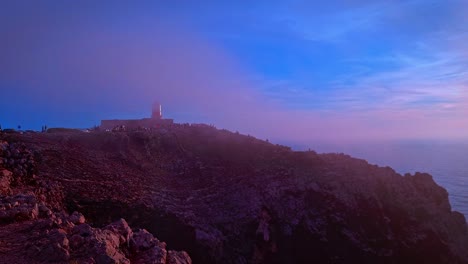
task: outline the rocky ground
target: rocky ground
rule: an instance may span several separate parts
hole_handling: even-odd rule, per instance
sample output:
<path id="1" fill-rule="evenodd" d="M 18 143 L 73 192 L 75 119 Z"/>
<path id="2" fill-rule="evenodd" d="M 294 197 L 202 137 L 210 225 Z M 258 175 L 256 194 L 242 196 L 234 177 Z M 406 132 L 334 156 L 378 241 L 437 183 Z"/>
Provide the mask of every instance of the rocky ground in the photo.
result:
<path id="1" fill-rule="evenodd" d="M 428 174 L 400 175 L 390 168 L 382 168 L 343 154 L 317 154 L 313 151 L 298 152 L 251 137 L 206 126 L 176 125 L 155 131 L 99 132 L 59 131 L 52 133 L 1 134 L 0 139 L 24 155 L 11 163 L 8 155 L 4 154 L 3 165 L 7 171 L 0 175 L 1 205 L 0 250 L 13 259 L 22 257 L 39 262 L 47 259 L 46 255 L 61 257 L 83 263 L 88 257 L 100 262 L 100 254 L 118 259 L 111 263 L 151 263 L 141 259 L 150 256 L 180 263 L 191 260 L 182 250 L 188 252 L 194 263 L 468 263 L 468 230 L 464 215 L 451 210 L 446 190 L 436 184 Z M 150 232 L 167 242 L 168 246 L 152 237 Z M 149 231 L 138 231 L 129 229 L 127 223 L 134 228 L 143 228 Z M 82 219 L 81 213 L 88 223 L 77 223 L 75 218 Z M 36 247 L 47 254 L 34 253 Z M 105 240 L 105 245 L 95 242 Z"/>
<path id="2" fill-rule="evenodd" d="M 120 219 L 101 228 L 94 228 L 87 223 L 84 216 L 78 212 L 68 214 L 63 205 L 65 191 L 60 184 L 37 177 L 36 155 L 23 144 L 10 144 L 4 140 L 0 142 L 0 263 L 104 263 L 155 263 L 188 264 L 192 261 L 186 252 L 167 250 L 166 243 L 160 241 L 145 229 L 132 230 L 124 219 Z"/>

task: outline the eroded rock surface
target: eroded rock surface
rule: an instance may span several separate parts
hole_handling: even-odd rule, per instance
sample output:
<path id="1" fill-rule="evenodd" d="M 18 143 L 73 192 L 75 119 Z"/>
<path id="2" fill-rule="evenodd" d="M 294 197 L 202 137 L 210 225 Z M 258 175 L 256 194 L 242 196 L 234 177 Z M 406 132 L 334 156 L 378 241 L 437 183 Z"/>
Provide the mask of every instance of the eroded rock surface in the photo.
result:
<path id="1" fill-rule="evenodd" d="M 103 252 L 120 261 L 128 260 L 137 263 L 184 263 L 186 253 L 171 250 L 186 250 L 195 263 L 468 263 L 468 234 L 466 220 L 462 214 L 451 210 L 446 190 L 436 184 L 429 174 L 400 175 L 390 168 L 379 167 L 343 154 L 317 154 L 312 151 L 298 152 L 257 139 L 206 126 L 176 125 L 172 127 L 150 131 L 71 133 L 54 133 L 4 136 L 8 140 L 20 145 L 24 144 L 38 153 L 40 161 L 35 181 L 38 186 L 49 186 L 60 198 L 50 201 L 46 194 L 38 201 L 70 213 L 80 211 L 91 225 L 80 223 L 81 216 L 75 215 L 70 223 L 80 231 L 62 227 L 68 240 L 68 250 L 61 232 L 53 234 L 59 241 L 54 244 L 59 253 L 67 251 L 70 256 L 85 261 L 85 256 L 94 258 Z M 74 248 L 88 238 L 100 247 L 77 247 L 89 253 L 78 255 Z M 121 221 L 109 228 L 109 223 L 116 221 L 124 217 L 131 226 L 147 229 L 128 231 Z M 164 243 L 152 237 L 150 232 L 168 244 L 169 251 Z M 102 227 L 94 230 L 90 225 Z"/>
<path id="2" fill-rule="evenodd" d="M 92 263 L 103 264 L 156 263 L 163 264 L 168 263 L 183 264 L 192 263 L 188 254 L 182 251 L 167 251 L 165 242 L 161 242 L 145 229 L 139 229 L 134 233 L 125 220 L 121 219 L 101 228 L 94 228 L 86 222 L 85 216 L 76 211 L 68 215 L 63 205 L 63 188 L 55 182 L 35 177 L 36 168 L 32 153 L 23 145 L 19 148 L 15 147 L 4 141 L 0 141 L 0 206 L 0 263 Z"/>

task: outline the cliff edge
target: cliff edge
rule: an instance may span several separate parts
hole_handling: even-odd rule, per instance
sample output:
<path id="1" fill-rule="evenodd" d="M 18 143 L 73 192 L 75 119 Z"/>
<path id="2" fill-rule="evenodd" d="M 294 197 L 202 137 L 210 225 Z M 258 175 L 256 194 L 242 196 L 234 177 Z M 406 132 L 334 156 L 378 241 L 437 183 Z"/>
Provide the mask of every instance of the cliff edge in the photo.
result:
<path id="1" fill-rule="evenodd" d="M 172 255 L 188 261 L 190 256 L 194 263 L 468 263 L 468 232 L 466 220 L 462 214 L 451 210 L 447 191 L 435 183 L 429 174 L 421 173 L 402 175 L 387 167 L 379 167 L 343 154 L 318 154 L 312 151 L 299 152 L 247 136 L 206 126 L 175 125 L 171 127 L 152 131 L 112 132 L 72 132 L 5 134 L 0 136 L 9 145 L 30 150 L 34 166 L 30 172 L 28 166 L 16 166 L 17 161 L 10 162 L 11 154 L 3 154 L 3 166 L 13 174 L 0 179 L 3 200 L 11 192 L 33 193 L 53 214 L 63 214 L 47 219 L 56 231 L 50 231 L 46 237 L 67 237 L 71 249 L 71 240 L 77 233 L 76 226 L 62 226 L 71 216 L 81 213 L 89 224 L 92 240 L 114 231 L 116 250 L 133 264 L 138 255 L 131 243 L 153 232 L 168 246 L 154 238 L 149 250 L 165 252 L 167 264 Z M 23 227 L 14 222 L 2 226 L 1 241 L 5 241 L 5 230 Z M 21 174 L 34 175 L 31 179 L 16 184 L 12 179 Z M 132 231 L 127 228 L 127 221 L 130 226 L 149 231 Z M 70 257 L 81 255 L 72 249 L 69 253 Z"/>

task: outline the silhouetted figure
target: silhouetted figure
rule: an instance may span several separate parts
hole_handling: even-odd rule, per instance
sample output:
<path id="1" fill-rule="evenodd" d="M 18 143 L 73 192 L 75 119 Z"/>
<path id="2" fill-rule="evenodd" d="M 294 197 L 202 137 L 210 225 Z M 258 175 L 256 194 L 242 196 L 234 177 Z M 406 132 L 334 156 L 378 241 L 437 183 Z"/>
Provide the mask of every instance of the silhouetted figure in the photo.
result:
<path id="1" fill-rule="evenodd" d="M 19 125 L 17 126 L 18 130 L 21 130 L 21 125 Z"/>

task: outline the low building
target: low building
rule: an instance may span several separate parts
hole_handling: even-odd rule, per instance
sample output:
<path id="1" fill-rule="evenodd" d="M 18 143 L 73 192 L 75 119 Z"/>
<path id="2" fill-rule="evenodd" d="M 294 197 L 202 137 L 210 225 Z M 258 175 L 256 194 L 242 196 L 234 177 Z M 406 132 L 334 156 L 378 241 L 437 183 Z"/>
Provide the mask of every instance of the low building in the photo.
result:
<path id="1" fill-rule="evenodd" d="M 165 127 L 169 126 L 173 124 L 173 119 L 164 119 L 162 116 L 162 106 L 158 102 L 153 104 L 152 114 L 151 118 L 135 119 L 121 120 L 123 119 L 105 120 L 101 120 L 100 129 L 105 130 L 112 130 L 116 128 L 124 128 L 128 130 L 141 129 L 148 128 L 146 129 Z"/>

